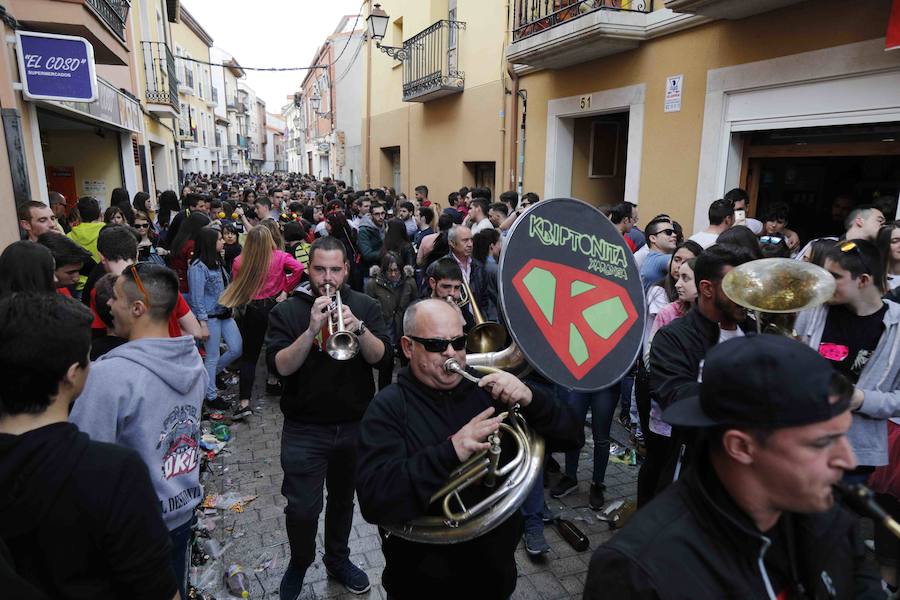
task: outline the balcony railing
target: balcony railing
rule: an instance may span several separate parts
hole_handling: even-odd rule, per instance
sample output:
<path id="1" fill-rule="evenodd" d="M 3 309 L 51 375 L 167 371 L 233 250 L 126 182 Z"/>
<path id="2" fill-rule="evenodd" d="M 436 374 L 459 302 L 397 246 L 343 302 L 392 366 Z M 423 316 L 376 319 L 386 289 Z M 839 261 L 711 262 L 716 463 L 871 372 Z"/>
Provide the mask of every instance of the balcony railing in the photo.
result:
<path id="1" fill-rule="evenodd" d="M 464 88 L 465 74 L 459 67 L 459 31 L 466 28 L 466 22 L 442 20 L 435 23 L 403 43 L 403 100 L 409 102 L 424 102 L 450 94 L 462 92 Z"/>
<path id="2" fill-rule="evenodd" d="M 653 11 L 653 0 L 515 0 L 515 8 L 513 34 L 513 43 L 568 21 L 578 18 L 586 14 L 601 10 L 648 13 Z"/>
<path id="3" fill-rule="evenodd" d="M 121 40 L 125 41 L 125 34 L 127 17 L 130 6 L 129 0 L 86 0 L 86 2 L 113 31 Z"/>
<path id="4" fill-rule="evenodd" d="M 174 57 L 165 42 L 151 42 L 143 41 L 142 46 L 144 57 L 144 67 L 147 86 L 146 95 L 147 102 L 169 104 L 178 112 L 179 106 L 177 91 L 177 77 Z"/>

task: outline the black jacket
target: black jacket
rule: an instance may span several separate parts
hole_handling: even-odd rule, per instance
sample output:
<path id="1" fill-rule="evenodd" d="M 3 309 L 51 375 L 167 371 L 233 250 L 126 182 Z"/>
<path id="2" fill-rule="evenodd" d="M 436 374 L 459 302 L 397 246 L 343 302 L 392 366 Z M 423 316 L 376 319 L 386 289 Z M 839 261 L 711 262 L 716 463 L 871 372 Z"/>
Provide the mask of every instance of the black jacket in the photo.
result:
<path id="1" fill-rule="evenodd" d="M 448 393 L 434 390 L 417 381 L 407 367 L 399 372 L 397 383 L 380 391 L 365 414 L 360 427 L 360 442 L 356 487 L 361 510 L 366 521 L 377 524 L 401 524 L 425 514 L 440 514 L 440 507 L 428 505 L 429 498 L 447 482 L 449 474 L 460 464 L 449 438 L 489 405 L 502 410 L 487 393 L 465 379 Z M 398 598 L 506 598 L 513 592 L 516 582 L 515 549 L 522 533 L 522 519 L 518 510 L 505 521 L 488 533 L 468 542 L 449 545 L 434 545 L 409 542 L 380 530 L 383 541 L 382 549 L 386 560 L 382 581 L 389 593 Z M 545 437 L 549 448 L 559 451 L 580 448 L 584 441 L 583 427 L 569 407 L 533 388 L 534 400 L 521 411 L 531 427 Z"/>
<path id="2" fill-rule="evenodd" d="M 650 375 L 650 385 L 652 394 L 663 409 L 681 399 L 697 395 L 699 391 L 699 384 L 697 380 L 701 363 L 709 349 L 718 343 L 720 332 L 719 325 L 703 316 L 698 309 L 694 308 L 681 318 L 675 320 L 658 331 L 652 341 L 648 370 Z M 746 334 L 754 330 L 754 322 L 749 319 L 739 325 Z"/>
<path id="3" fill-rule="evenodd" d="M 281 378 L 284 386 L 280 406 L 286 418 L 296 422 L 323 424 L 359 421 L 375 391 L 372 368 L 389 368 L 394 361 L 388 328 L 384 321 L 379 303 L 369 296 L 355 291 L 345 285 L 341 290 L 342 301 L 358 319 L 362 320 L 371 332 L 385 343 L 385 351 L 381 361 L 374 365 L 367 364 L 361 352 L 351 360 L 339 361 L 332 358 L 314 342 L 306 359 L 296 372 Z M 276 373 L 275 356 L 281 350 L 292 344 L 309 327 L 309 317 L 314 298 L 306 293 L 297 293 L 278 305 L 271 311 L 266 339 L 267 359 L 270 372 Z"/>
<path id="4" fill-rule="evenodd" d="M 470 270 L 468 282 L 469 287 L 479 308 L 484 316 L 489 321 L 500 322 L 499 307 L 496 278 L 487 273 L 484 263 L 474 258 L 470 258 Z M 445 256 L 455 260 L 452 252 Z M 462 310 L 469 311 L 468 307 Z"/>
<path id="5" fill-rule="evenodd" d="M 22 591 L 22 579 L 54 600 L 65 599 L 136 598 L 155 600 L 172 598 L 176 590 L 176 580 L 172 569 L 170 540 L 146 466 L 137 452 L 122 446 L 92 441 L 72 423 L 54 423 L 20 435 L 0 434 L 0 597 L 17 599 L 35 597 Z"/>
<path id="6" fill-rule="evenodd" d="M 714 599 L 756 600 L 770 598 L 786 590 L 789 598 L 882 599 L 884 595 L 874 566 L 867 561 L 864 548 L 857 536 L 857 519 L 838 505 L 824 513 L 808 514 L 784 513 L 773 531 L 762 534 L 748 516 L 739 509 L 722 486 L 707 461 L 700 469 L 692 469 L 680 480 L 635 515 L 622 531 L 595 552 L 591 560 L 583 599 L 627 598 L 633 600 L 679 600 Z M 770 548 L 771 539 L 778 539 L 777 544 Z M 767 580 L 775 594 L 767 591 Z"/>

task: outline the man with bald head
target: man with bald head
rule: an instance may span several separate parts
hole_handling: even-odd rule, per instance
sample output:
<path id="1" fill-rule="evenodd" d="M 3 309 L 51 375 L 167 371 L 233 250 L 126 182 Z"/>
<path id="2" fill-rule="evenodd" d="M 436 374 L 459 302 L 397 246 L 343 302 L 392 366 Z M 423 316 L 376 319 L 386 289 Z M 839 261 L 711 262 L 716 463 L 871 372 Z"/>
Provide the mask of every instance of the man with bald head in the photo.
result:
<path id="1" fill-rule="evenodd" d="M 477 385 L 444 368 L 445 363 L 452 358 L 465 368 L 466 360 L 462 315 L 456 306 L 441 299 L 425 299 L 410 306 L 404 317 L 401 347 L 410 364 L 398 372 L 397 382 L 380 391 L 368 408 L 360 426 L 359 463 L 356 482 L 359 503 L 365 520 L 382 526 L 402 524 L 421 516 L 442 514 L 440 502 L 430 503 L 430 497 L 447 483 L 450 473 L 477 453 L 488 448 L 487 437 L 499 428 L 502 413 L 517 404 L 530 427 L 542 435 L 553 451 L 581 447 L 583 430 L 571 409 L 506 372 L 486 374 Z M 444 545 L 410 542 L 379 528 L 386 563 L 381 580 L 390 598 L 419 598 L 428 593 L 449 597 L 472 595 L 482 598 L 508 598 L 515 589 L 517 572 L 513 554 L 522 534 L 522 516 L 516 510 L 505 521 L 487 533 L 471 541 Z"/>

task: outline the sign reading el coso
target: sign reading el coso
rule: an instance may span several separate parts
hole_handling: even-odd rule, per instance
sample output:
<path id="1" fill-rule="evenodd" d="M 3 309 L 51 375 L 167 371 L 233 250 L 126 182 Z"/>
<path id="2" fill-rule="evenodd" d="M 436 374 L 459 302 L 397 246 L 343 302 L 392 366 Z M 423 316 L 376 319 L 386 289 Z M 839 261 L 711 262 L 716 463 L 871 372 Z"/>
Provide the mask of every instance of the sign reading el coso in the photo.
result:
<path id="1" fill-rule="evenodd" d="M 23 87 L 23 93 L 26 99 L 86 102 L 94 102 L 98 95 L 93 48 L 87 40 L 80 37 L 24 31 L 16 31 L 16 39 L 19 69 Z"/>

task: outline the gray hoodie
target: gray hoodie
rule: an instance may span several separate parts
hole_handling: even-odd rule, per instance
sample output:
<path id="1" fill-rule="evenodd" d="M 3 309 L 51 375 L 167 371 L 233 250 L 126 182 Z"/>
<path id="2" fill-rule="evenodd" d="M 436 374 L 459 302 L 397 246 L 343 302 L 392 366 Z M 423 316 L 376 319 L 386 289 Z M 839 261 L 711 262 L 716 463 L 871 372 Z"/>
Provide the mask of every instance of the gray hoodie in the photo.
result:
<path id="1" fill-rule="evenodd" d="M 114 349 L 93 363 L 84 389 L 71 412 L 70 421 L 96 441 L 116 443 L 136 450 L 147 465 L 167 527 L 172 530 L 186 523 L 203 496 L 199 480 L 199 422 L 201 418 L 201 406 L 208 381 L 207 373 L 191 336 L 175 338 L 146 338 L 126 343 Z"/>
<path id="2" fill-rule="evenodd" d="M 859 410 L 853 413 L 853 421 L 847 436 L 861 466 L 880 466 L 888 464 L 887 418 L 900 416 L 900 362 L 897 357 L 900 344 L 900 304 L 885 300 L 888 309 L 883 320 L 885 329 L 872 355 L 861 372 L 856 386 L 865 393 L 865 399 Z M 817 351 L 823 334 L 829 307 L 824 305 L 800 313 L 795 326 L 801 340 Z"/>

